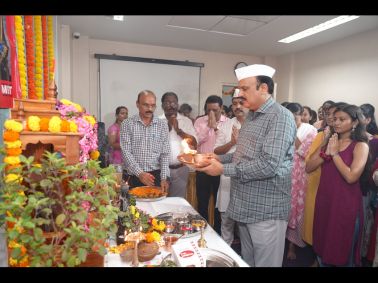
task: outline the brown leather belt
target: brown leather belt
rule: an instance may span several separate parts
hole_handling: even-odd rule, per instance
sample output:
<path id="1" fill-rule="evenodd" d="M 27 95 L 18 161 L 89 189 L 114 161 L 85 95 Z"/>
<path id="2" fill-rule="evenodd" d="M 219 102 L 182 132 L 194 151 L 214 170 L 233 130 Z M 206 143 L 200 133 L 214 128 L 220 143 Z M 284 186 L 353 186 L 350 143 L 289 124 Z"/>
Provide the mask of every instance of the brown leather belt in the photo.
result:
<path id="1" fill-rule="evenodd" d="M 182 167 L 184 165 L 182 164 L 179 164 L 175 165 L 169 165 L 169 168 L 172 169 L 177 169 Z"/>

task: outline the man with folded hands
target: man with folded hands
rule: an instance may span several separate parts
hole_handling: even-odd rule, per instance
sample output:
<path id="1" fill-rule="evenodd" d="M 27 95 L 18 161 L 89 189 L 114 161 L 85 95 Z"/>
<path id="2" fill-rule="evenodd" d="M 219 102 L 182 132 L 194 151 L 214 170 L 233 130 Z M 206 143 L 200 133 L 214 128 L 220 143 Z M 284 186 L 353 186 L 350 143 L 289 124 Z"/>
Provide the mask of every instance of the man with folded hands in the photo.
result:
<path id="1" fill-rule="evenodd" d="M 165 92 L 161 99 L 164 114 L 158 117 L 168 122 L 169 131 L 170 157 L 169 161 L 170 177 L 170 187 L 168 196 L 173 197 L 180 197 L 185 198 L 189 172 L 189 168 L 178 161 L 177 157 L 181 152 L 182 147 L 181 142 L 185 139 L 189 146 L 193 149 L 197 149 L 196 133 L 192 121 L 187 117 L 178 113 L 178 96 L 173 92 Z"/>

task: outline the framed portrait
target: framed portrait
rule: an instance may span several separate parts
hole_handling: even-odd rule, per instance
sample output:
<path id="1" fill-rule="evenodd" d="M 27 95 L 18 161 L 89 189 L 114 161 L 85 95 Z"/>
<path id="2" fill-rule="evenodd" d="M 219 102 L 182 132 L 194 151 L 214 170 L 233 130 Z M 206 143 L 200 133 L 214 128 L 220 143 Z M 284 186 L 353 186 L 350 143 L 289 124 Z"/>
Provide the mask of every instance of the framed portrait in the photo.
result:
<path id="1" fill-rule="evenodd" d="M 235 83 L 235 85 L 231 84 L 226 84 L 222 85 L 222 96 L 223 104 L 229 107 L 232 103 L 232 99 L 234 91 L 237 86 Z"/>

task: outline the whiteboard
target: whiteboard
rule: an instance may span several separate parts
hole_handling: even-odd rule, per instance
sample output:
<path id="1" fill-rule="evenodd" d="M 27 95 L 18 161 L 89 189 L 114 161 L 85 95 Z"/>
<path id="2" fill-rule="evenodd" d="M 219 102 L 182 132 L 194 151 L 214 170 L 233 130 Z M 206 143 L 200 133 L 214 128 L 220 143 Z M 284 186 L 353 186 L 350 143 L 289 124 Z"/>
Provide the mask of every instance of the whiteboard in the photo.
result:
<path id="1" fill-rule="evenodd" d="M 198 110 L 200 94 L 200 67 L 168 64 L 159 64 L 155 63 L 104 59 L 100 59 L 100 71 L 99 112 L 101 121 L 105 123 L 106 129 L 115 122 L 115 109 L 119 106 L 126 106 L 129 111 L 129 117 L 139 112 L 136 103 L 138 93 L 144 90 L 150 90 L 155 93 L 157 106 L 154 114 L 158 116 L 163 114 L 161 103 L 161 98 L 164 93 L 170 91 L 175 92 L 178 96 L 179 100 L 179 104 L 187 103 L 192 106 L 194 118 L 198 114 Z"/>

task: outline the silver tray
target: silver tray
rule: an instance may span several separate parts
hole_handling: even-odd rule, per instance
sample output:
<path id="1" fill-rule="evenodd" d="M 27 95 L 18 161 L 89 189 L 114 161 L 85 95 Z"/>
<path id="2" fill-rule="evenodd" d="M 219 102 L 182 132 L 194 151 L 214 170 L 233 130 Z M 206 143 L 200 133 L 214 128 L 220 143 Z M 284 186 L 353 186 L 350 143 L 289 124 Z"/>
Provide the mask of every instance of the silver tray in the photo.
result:
<path id="1" fill-rule="evenodd" d="M 205 258 L 206 262 L 206 267 L 239 267 L 239 264 L 233 259 L 229 256 L 220 251 L 208 248 L 200 248 L 200 251 L 203 257 Z M 174 265 L 169 265 L 172 266 L 177 266 L 177 262 L 175 261 L 173 256 L 172 254 L 168 254 L 161 262 L 161 266 L 168 266 L 167 263 L 169 262 L 173 262 L 176 264 Z"/>
<path id="2" fill-rule="evenodd" d="M 135 198 L 136 201 L 143 202 L 153 202 L 161 200 L 166 198 L 166 196 L 160 196 L 162 197 L 154 198 Z"/>
<path id="3" fill-rule="evenodd" d="M 165 213 L 157 215 L 155 218 L 159 220 L 168 220 L 175 221 L 175 214 L 171 212 L 167 212 L 169 213 Z M 207 227 L 207 223 L 205 219 L 201 216 L 198 214 L 193 214 L 187 213 L 186 219 L 187 218 L 188 218 L 190 223 L 192 219 L 193 220 L 197 219 L 204 220 L 205 222 L 204 231 Z M 181 239 L 193 237 L 198 236 L 200 236 L 200 231 L 196 231 L 192 230 L 191 232 L 182 236 Z M 182 235 L 183 233 L 178 228 L 178 226 L 176 226 L 175 230 L 171 232 L 165 232 L 168 234 L 178 234 Z"/>
<path id="4" fill-rule="evenodd" d="M 206 260 L 206 267 L 239 267 L 238 263 L 233 259 L 229 256 L 220 251 L 208 248 L 200 248 L 200 251 L 203 256 Z"/>

